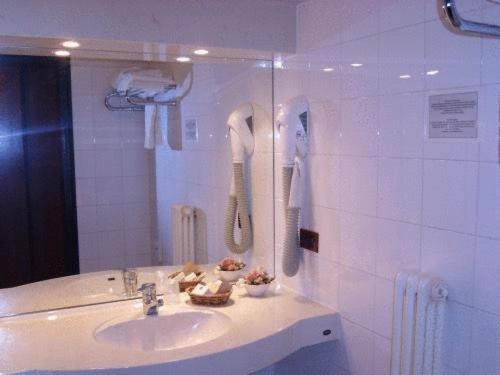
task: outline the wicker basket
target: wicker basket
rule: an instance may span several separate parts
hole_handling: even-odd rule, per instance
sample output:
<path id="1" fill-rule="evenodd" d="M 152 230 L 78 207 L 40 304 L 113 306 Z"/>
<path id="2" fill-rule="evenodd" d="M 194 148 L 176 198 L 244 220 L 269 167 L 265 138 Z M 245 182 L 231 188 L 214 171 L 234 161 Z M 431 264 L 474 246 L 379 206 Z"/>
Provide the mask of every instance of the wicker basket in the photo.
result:
<path id="1" fill-rule="evenodd" d="M 191 292 L 195 287 L 191 287 L 186 290 L 193 304 L 202 305 L 207 305 L 216 306 L 225 305 L 228 301 L 231 295 L 232 291 L 232 287 L 227 290 L 227 291 L 213 295 L 207 296 L 200 296 L 191 294 Z"/>
<path id="2" fill-rule="evenodd" d="M 179 290 L 180 292 L 184 292 L 189 288 L 193 288 L 202 280 L 196 280 L 194 281 L 180 281 L 179 284 Z M 173 278 L 178 275 L 181 271 L 179 271 L 170 275 L 169 278 Z M 196 276 L 198 276 L 202 274 L 204 272 L 196 272 Z"/>

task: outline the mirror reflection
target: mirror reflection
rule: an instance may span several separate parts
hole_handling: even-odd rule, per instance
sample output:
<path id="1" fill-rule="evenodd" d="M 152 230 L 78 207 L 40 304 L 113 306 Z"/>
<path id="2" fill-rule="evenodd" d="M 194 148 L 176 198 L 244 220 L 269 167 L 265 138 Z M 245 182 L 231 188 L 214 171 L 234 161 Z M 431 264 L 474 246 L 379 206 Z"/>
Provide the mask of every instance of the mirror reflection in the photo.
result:
<path id="1" fill-rule="evenodd" d="M 272 77 L 270 61 L 232 56 L 223 58 L 211 56 L 211 51 L 172 52 L 138 53 L 136 44 L 130 43 L 122 51 L 86 49 L 84 42 L 71 41 L 29 40 L 29 47 L 9 40 L 9 45 L 2 49 L 0 59 L 0 207 L 2 218 L 0 233 L 0 316 L 139 297 L 141 284 L 155 282 L 159 293 L 167 293 L 173 278 L 181 290 L 213 276 L 214 268 L 226 258 L 220 277 L 235 280 L 252 267 L 261 266 L 274 274 Z M 22 303 L 17 303 L 19 294 L 25 296 Z"/>

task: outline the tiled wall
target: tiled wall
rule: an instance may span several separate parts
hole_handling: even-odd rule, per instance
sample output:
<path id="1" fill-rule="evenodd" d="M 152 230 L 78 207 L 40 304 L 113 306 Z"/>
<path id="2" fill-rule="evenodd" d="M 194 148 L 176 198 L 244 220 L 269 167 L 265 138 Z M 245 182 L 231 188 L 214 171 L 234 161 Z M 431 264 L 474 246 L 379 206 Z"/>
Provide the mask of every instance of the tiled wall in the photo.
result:
<path id="1" fill-rule="evenodd" d="M 343 339 L 333 351 L 338 373 L 369 375 L 389 374 L 393 279 L 398 270 L 419 270 L 441 276 L 449 285 L 450 295 L 446 319 L 444 357 L 447 374 L 499 374 L 500 370 L 500 188 L 499 142 L 500 40 L 458 35 L 445 28 L 435 0 L 364 0 L 358 1 L 312 0 L 298 5 L 298 54 L 285 61 L 284 68 L 276 71 L 276 103 L 281 104 L 297 94 L 306 94 L 313 105 L 308 162 L 309 184 L 303 216 L 303 226 L 320 232 L 320 254 L 305 252 L 299 275 L 283 281 L 299 291 L 339 311 L 342 316 Z M 475 139 L 428 139 L 428 95 L 470 91 L 479 92 L 479 137 Z M 464 17 L 500 23 L 500 5 L 487 1 L 456 1 Z M 279 266 L 281 250 L 278 246 L 276 262 Z M 282 226 L 278 232 L 278 245 L 282 234 Z M 322 71 L 327 67 L 335 69 L 331 72 Z M 436 69 L 438 74 L 426 75 Z M 278 225 L 284 219 L 278 215 Z M 364 64 L 353 68 L 352 63 Z"/>
<path id="2" fill-rule="evenodd" d="M 142 112 L 111 112 L 104 107 L 104 97 L 110 91 L 113 80 L 120 71 L 131 66 L 138 66 L 136 62 L 75 59 L 71 61 L 73 119 L 79 244 L 80 272 L 86 272 L 131 266 L 146 266 L 152 264 L 152 248 L 154 244 L 151 221 L 151 215 L 154 211 L 153 195 L 151 190 L 154 186 L 154 153 L 143 148 L 144 138 L 144 121 Z"/>
<path id="3" fill-rule="evenodd" d="M 254 61 L 222 61 L 213 63 L 200 62 L 193 65 L 194 80 L 192 89 L 182 102 L 183 126 L 187 120 L 196 120 L 199 138 L 195 142 L 183 139 L 183 151 L 173 151 L 167 146 L 161 146 L 156 148 L 156 167 L 159 234 L 166 264 L 172 264 L 172 238 L 171 207 L 175 204 L 186 204 L 196 207 L 207 222 L 208 262 L 216 262 L 225 256 L 230 255 L 224 243 L 224 223 L 229 192 L 232 167 L 227 122 L 230 113 L 245 102 L 251 102 L 258 106 L 254 123 L 255 150 L 253 156 L 247 161 L 249 182 L 247 189 L 251 201 L 251 210 L 254 238 L 253 247 L 242 257 L 249 266 L 260 264 L 272 271 L 274 265 L 273 244 L 273 184 L 272 125 L 271 115 L 272 101 L 272 79 L 269 63 Z"/>

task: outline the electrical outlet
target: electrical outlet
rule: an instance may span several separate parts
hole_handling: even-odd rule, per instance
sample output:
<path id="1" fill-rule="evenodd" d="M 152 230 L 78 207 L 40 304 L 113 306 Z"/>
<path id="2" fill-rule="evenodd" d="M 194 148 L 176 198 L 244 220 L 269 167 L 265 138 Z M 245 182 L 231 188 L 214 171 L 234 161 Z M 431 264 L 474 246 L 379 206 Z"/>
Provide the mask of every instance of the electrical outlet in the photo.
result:
<path id="1" fill-rule="evenodd" d="M 319 233 L 309 230 L 301 228 L 300 231 L 300 247 L 317 253 L 319 252 Z"/>

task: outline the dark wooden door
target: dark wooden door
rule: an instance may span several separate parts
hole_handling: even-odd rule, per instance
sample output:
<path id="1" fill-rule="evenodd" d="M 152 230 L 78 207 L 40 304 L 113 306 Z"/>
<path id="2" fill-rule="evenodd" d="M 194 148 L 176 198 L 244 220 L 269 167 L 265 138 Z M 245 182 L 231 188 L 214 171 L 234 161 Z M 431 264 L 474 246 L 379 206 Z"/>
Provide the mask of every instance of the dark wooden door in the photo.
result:
<path id="1" fill-rule="evenodd" d="M 16 56 L 0 56 L 0 288 L 10 287 L 36 281 L 79 273 L 78 257 L 71 111 L 70 60 L 48 57 Z"/>

